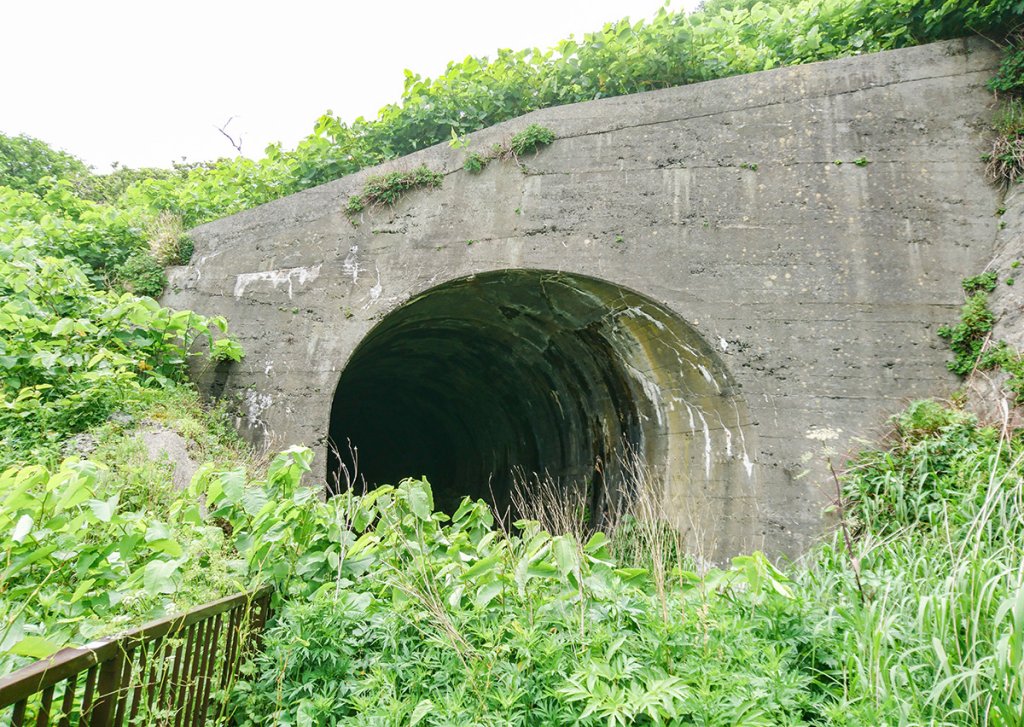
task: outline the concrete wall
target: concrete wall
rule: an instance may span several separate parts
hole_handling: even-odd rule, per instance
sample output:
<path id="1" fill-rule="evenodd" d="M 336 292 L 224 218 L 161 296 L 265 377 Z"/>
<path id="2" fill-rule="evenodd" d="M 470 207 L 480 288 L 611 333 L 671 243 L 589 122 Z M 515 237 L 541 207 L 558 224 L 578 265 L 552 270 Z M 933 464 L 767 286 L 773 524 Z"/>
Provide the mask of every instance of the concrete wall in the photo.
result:
<path id="1" fill-rule="evenodd" d="M 276 447 L 298 442 L 323 449 L 335 386 L 353 351 L 368 332 L 406 301 L 448 281 L 500 269 L 537 269 L 598 279 L 637 293 L 694 330 L 743 408 L 731 421 L 664 435 L 670 452 L 677 436 L 703 443 L 715 464 L 715 477 L 707 477 L 699 455 L 686 472 L 671 469 L 669 492 L 714 496 L 722 478 L 740 478 L 731 496 L 750 505 L 717 507 L 696 535 L 718 557 L 755 547 L 798 553 L 820 530 L 831 487 L 822 464 L 827 453 L 844 454 L 858 437 L 871 436 L 910 398 L 950 393 L 957 381 L 946 371 L 947 350 L 934 329 L 954 319 L 961 298 L 958 280 L 981 269 L 993 254 L 1000 194 L 984 181 L 980 156 L 993 101 L 983 86 L 997 64 L 997 51 L 979 42 L 955 41 L 540 111 L 472 135 L 471 149 L 485 149 L 533 122 L 555 131 L 557 142 L 517 165 L 497 162 L 476 176 L 461 170 L 464 152 L 440 146 L 195 229 L 196 253 L 190 266 L 174 270 L 166 304 L 226 315 L 248 354 L 243 364 L 199 372 L 207 390 L 239 399 L 239 428 L 255 443 Z M 354 226 L 342 211 L 349 196 L 359 192 L 367 175 L 424 164 L 446 172 L 442 189 L 412 192 L 392 208 L 366 212 Z M 669 413 L 673 400 L 648 391 L 649 406 Z"/>

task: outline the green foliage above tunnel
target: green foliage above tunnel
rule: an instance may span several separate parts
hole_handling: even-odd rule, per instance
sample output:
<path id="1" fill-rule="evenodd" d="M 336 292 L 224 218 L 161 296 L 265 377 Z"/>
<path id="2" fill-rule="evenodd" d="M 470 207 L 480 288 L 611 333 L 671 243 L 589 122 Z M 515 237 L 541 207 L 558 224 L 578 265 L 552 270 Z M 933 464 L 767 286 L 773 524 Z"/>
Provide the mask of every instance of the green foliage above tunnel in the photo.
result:
<path id="1" fill-rule="evenodd" d="M 81 163 L 34 140 L 0 136 L 0 185 L 35 191 L 48 177 L 75 178 L 81 196 L 144 213 L 169 212 L 179 216 L 186 227 L 215 219 L 445 141 L 541 108 L 663 88 L 784 66 L 909 46 L 976 32 L 995 39 L 1005 35 L 1019 21 L 1021 10 L 1018 0 L 766 0 L 712 0 L 692 14 L 662 10 L 651 20 L 630 23 L 627 18 L 580 37 L 563 40 L 550 49 L 499 50 L 494 57 L 470 57 L 450 64 L 443 74 L 431 80 L 407 70 L 402 99 L 381 109 L 377 117 L 348 122 L 328 112 L 317 120 L 311 134 L 290 151 L 272 144 L 260 160 L 236 158 L 195 165 L 177 165 L 174 170 L 119 170 L 109 177 L 91 177 Z"/>

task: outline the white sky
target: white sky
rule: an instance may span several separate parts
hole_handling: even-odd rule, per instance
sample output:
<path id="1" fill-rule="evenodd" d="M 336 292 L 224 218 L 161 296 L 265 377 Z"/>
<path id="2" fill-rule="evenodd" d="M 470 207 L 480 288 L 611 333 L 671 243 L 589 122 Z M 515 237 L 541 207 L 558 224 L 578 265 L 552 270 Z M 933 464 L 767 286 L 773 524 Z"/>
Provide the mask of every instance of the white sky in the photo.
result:
<path id="1" fill-rule="evenodd" d="M 484 0 L 443 0 L 416 2 L 405 0 L 288 0 L 239 2 L 219 0 L 9 0 L 4 3 L 0 50 L 0 131 L 9 134 L 26 133 L 79 156 L 102 172 L 114 161 L 131 166 L 168 166 L 185 155 L 191 162 L 235 154 L 216 128 L 234 116 L 228 128 L 247 156 L 260 157 L 267 143 L 280 140 L 289 149 L 312 130 L 315 119 L 329 108 L 348 122 L 360 115 L 373 118 L 382 105 L 400 100 L 405 67 L 431 78 L 442 73 L 448 61 L 493 53 L 498 48 L 548 47 L 573 33 L 577 38 L 625 15 L 635 21 L 653 16 L 664 0 L 517 0 L 495 3 Z M 673 0 L 671 8 L 693 8 L 698 0 Z"/>

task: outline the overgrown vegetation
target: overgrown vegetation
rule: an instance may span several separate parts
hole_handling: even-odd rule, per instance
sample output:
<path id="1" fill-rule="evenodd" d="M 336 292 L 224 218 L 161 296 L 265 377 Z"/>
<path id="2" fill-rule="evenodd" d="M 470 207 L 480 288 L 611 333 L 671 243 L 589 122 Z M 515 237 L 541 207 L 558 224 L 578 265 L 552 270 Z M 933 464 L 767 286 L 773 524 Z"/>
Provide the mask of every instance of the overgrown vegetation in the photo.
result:
<path id="1" fill-rule="evenodd" d="M 1017 181 L 1024 173 L 1024 100 L 1012 98 L 1002 104 L 995 118 L 992 148 L 983 158 L 986 163 L 986 174 L 992 182 L 1008 186 Z"/>
<path id="2" fill-rule="evenodd" d="M 887 446 L 861 454 L 841 482 L 851 532 L 850 550 L 839 535 L 782 573 L 758 553 L 734 559 L 729 569 L 700 571 L 679 549 L 662 549 L 654 543 L 673 530 L 624 528 L 638 560 L 616 560 L 613 537 L 547 533 L 537 522 L 521 522 L 510 532 L 497 527 L 486 504 L 466 501 L 452 517 L 433 512 L 429 484 L 413 480 L 360 495 L 345 494 L 323 504 L 295 484 L 309 454 L 294 450 L 275 462 L 268 480 L 245 484 L 240 471 L 208 475 L 196 483 L 217 516 L 230 523 L 233 543 L 250 567 L 277 581 L 283 600 L 260 655 L 235 695 L 235 717 L 242 724 L 289 721 L 317 724 L 659 724 L 748 725 L 1017 724 L 1024 713 L 1024 586 L 1019 547 L 1024 529 L 1020 439 L 1005 432 L 978 427 L 972 417 L 934 402 L 917 402 L 897 419 Z M 651 552 L 673 553 L 655 569 Z"/>
<path id="3" fill-rule="evenodd" d="M 186 502 L 172 480 L 172 468 L 166 461 L 152 460 L 139 432 L 144 430 L 172 432 L 188 441 L 193 457 L 224 469 L 244 462 L 255 468 L 255 463 L 220 418 L 202 410 L 196 394 L 181 386 L 141 389 L 136 396 L 119 400 L 117 411 L 71 443 L 61 464 L 45 464 L 55 458 L 40 457 L 41 464 L 0 469 L 0 675 L 71 642 L 81 644 L 141 622 L 178 611 L 240 589 L 247 583 L 245 568 L 238 564 L 223 531 L 213 523 L 196 515 L 197 501 Z"/>
<path id="4" fill-rule="evenodd" d="M 860 0 L 767 0 L 755 3 L 713 0 L 691 15 L 662 9 L 653 19 L 634 23 L 623 20 L 577 39 L 568 39 L 547 50 L 499 51 L 494 58 L 469 58 L 450 65 L 438 79 L 426 79 L 409 71 L 401 100 L 382 109 L 376 119 L 347 122 L 329 113 L 316 120 L 312 133 L 291 151 L 272 144 L 260 160 L 238 158 L 194 165 L 178 165 L 172 170 L 117 170 L 114 175 L 67 182 L 85 200 L 108 205 L 135 219 L 164 212 L 177 216 L 189 228 L 448 140 L 545 107 L 668 87 L 771 68 L 914 45 L 975 32 L 997 39 L 1006 35 L 1020 19 L 1016 0 L 879 0 L 870 4 Z M 33 186 L 61 171 L 43 163 L 24 173 Z M 114 266 L 146 244 L 140 237 L 123 246 Z"/>
<path id="5" fill-rule="evenodd" d="M 558 530 L 544 530 L 549 506 L 519 524 L 497 523 L 485 505 L 466 501 L 452 517 L 434 512 L 429 483 L 413 480 L 323 502 L 299 483 L 312 454 L 294 447 L 261 468 L 232 437 L 220 416 L 203 411 L 184 379 L 185 363 L 200 340 L 214 362 L 242 358 L 222 319 L 163 309 L 151 298 L 164 288 L 163 266 L 187 262 L 193 247 L 188 228 L 540 108 L 958 36 L 966 29 L 1002 37 L 1020 17 L 1018 0 L 766 0 L 710 0 L 691 16 L 664 10 L 648 23 L 619 22 L 549 50 L 500 51 L 494 59 L 468 58 L 431 81 L 409 72 L 401 101 L 351 125 L 327 113 L 294 151 L 270 146 L 265 157 L 94 176 L 81 162 L 32 138 L 0 137 L 0 674 L 53 650 L 267 580 L 278 586 L 277 614 L 261 654 L 232 698 L 238 724 L 381 724 L 1017 725 L 1024 722 L 1024 594 L 1020 561 L 1024 522 L 1020 435 L 980 427 L 966 414 L 929 402 L 914 403 L 895 423 L 889 442 L 860 456 L 841 480 L 839 510 L 850 538 L 830 537 L 798 563 L 779 569 L 760 553 L 742 556 L 721 570 L 698 566 L 655 506 L 632 510 L 606 535 L 592 535 L 563 512 Z M 964 282 L 968 298 L 960 324 L 946 329 L 958 373 L 989 365 L 1006 368 L 1020 393 L 1021 358 L 1004 345 L 985 344 L 993 324 L 986 297 L 998 280 L 992 273 Z M 155 424 L 179 432 L 203 467 L 185 492 L 174 488 L 167 463 L 152 461 L 137 432 Z M 423 168 L 371 178 L 348 212 L 395 202 L 408 188 L 440 184 L 440 174 Z M 518 157 L 552 141 L 551 131 L 533 125 L 492 153 Z M 1015 101 L 1003 122 L 1011 146 L 993 155 L 999 164 L 1019 164 L 1020 105 Z M 1019 91 L 1020 62 L 1009 55 L 995 89 L 1006 95 Z M 466 169 L 485 166 L 489 154 L 470 153 Z"/>

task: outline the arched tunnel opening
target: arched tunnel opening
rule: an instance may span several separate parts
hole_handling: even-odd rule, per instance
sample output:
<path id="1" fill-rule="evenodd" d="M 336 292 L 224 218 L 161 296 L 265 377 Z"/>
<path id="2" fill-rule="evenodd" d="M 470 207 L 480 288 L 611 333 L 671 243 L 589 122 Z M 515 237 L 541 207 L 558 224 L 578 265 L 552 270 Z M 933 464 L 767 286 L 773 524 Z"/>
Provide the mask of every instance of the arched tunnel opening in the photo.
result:
<path id="1" fill-rule="evenodd" d="M 584 487 L 587 507 L 596 513 L 624 494 L 624 462 L 639 459 L 662 479 L 685 458 L 711 474 L 708 448 L 685 447 L 685 451 L 672 456 L 670 439 L 704 434 L 710 444 L 707 409 L 732 412 L 727 378 L 715 355 L 689 325 L 654 301 L 614 284 L 581 276 L 537 270 L 505 270 L 454 280 L 420 294 L 385 317 L 354 350 L 341 375 L 333 401 L 329 430 L 328 481 L 331 491 L 347 488 L 354 475 L 357 485 L 395 484 L 403 478 L 425 476 L 433 486 L 436 507 L 452 513 L 465 496 L 487 500 L 501 513 L 510 506 L 514 484 L 542 480 L 559 487 Z M 719 413 L 714 429 L 728 426 Z"/>

